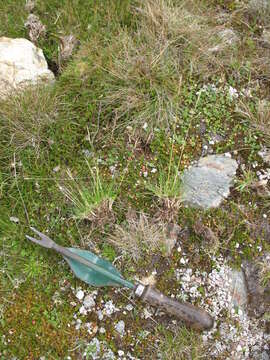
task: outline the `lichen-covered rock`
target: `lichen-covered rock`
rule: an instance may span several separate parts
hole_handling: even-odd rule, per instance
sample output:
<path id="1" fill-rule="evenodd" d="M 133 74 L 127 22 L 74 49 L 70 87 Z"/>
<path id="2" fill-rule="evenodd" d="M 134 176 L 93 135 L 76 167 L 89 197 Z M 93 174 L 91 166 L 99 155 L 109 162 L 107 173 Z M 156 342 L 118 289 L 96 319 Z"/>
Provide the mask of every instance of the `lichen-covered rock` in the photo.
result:
<path id="1" fill-rule="evenodd" d="M 223 199 L 227 198 L 230 192 L 230 187 L 232 184 L 234 175 L 235 175 L 238 165 L 235 160 L 223 155 L 210 155 L 200 159 L 196 165 L 190 168 L 185 171 L 182 178 L 183 184 L 183 189 L 182 198 L 185 204 L 196 207 L 207 209 L 217 207 L 219 206 Z"/>
<path id="2" fill-rule="evenodd" d="M 21 38 L 13 39 L 5 37 L 0 37 L 0 98 L 4 98 L 11 93 L 22 89 L 32 84 L 49 83 L 54 81 L 54 75 L 49 69 L 42 50 L 38 48 L 32 43 L 29 40 Z"/>

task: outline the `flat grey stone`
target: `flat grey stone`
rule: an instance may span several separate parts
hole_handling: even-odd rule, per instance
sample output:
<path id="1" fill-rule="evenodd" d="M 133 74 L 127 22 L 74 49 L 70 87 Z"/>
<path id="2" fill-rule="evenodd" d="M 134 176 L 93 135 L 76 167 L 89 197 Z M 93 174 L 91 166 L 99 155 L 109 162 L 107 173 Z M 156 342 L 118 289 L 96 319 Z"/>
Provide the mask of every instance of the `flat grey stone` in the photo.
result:
<path id="1" fill-rule="evenodd" d="M 235 160 L 223 155 L 210 155 L 200 159 L 198 163 L 185 171 L 182 178 L 183 184 L 183 190 L 182 197 L 185 204 L 188 205 L 205 209 L 214 208 L 219 206 L 223 199 L 228 198 L 230 191 L 230 187 L 233 182 L 233 178 L 236 172 L 238 165 Z"/>
<path id="2" fill-rule="evenodd" d="M 245 277 L 243 272 L 244 271 L 240 270 L 231 269 L 229 276 L 230 276 L 230 285 L 231 290 L 232 302 L 233 306 L 239 308 L 244 308 L 248 302 L 248 295 Z"/>

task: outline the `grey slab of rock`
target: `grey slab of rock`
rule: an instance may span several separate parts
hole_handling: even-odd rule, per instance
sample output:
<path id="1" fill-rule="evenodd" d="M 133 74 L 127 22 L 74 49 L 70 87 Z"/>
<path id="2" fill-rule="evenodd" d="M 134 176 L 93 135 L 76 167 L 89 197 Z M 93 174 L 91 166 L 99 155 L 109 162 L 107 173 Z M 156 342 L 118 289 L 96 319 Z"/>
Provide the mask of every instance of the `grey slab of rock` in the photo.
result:
<path id="1" fill-rule="evenodd" d="M 242 270 L 231 269 L 229 274 L 230 282 L 230 286 L 232 299 L 232 303 L 234 307 L 240 308 L 244 309 L 248 301 L 248 296 L 246 283 L 245 276 Z"/>
<path id="2" fill-rule="evenodd" d="M 51 83 L 55 80 L 54 75 L 49 69 L 42 50 L 36 47 L 33 43 L 26 39 L 20 38 L 15 39 L 4 37 L 0 37 L 0 98 L 5 98 L 12 93 L 22 89 L 30 85 L 44 83 Z"/>
<path id="3" fill-rule="evenodd" d="M 238 166 L 237 162 L 233 159 L 223 155 L 210 155 L 200 159 L 198 163 L 185 171 L 182 177 L 183 187 L 182 198 L 185 204 L 187 205 L 204 209 L 214 208 L 219 206 L 223 199 L 227 198 L 230 193 L 230 187 L 233 183 L 233 179 L 236 173 Z"/>

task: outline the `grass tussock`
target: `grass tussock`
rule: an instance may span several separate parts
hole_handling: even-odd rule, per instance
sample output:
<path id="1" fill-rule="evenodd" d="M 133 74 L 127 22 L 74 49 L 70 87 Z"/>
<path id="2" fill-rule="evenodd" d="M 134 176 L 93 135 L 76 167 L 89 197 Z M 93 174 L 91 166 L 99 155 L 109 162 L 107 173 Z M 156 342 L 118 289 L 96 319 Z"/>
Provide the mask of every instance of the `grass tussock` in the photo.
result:
<path id="1" fill-rule="evenodd" d="M 1 135 L 1 140 L 7 147 L 11 145 L 18 151 L 20 151 L 29 146 L 34 147 L 38 154 L 41 143 L 46 141 L 45 130 L 48 125 L 55 121 L 57 114 L 59 101 L 53 89 L 49 87 L 32 87 L 34 88 L 29 88 L 23 92 L 1 101 L 0 112 L 0 126 L 2 137 Z"/>
<path id="2" fill-rule="evenodd" d="M 153 1 L 149 0 L 140 3 L 134 10 L 135 15 L 138 19 L 136 28 L 133 32 L 129 30 L 120 28 L 117 38 L 111 40 L 109 44 L 104 45 L 97 36 L 91 43 L 83 45 L 76 57 L 75 66 L 72 67 L 70 75 L 76 73 L 84 84 L 88 84 L 90 79 L 97 82 L 100 88 L 100 99 L 102 106 L 102 112 L 113 113 L 115 122 L 121 119 L 128 119 L 129 123 L 141 127 L 146 123 L 149 129 L 154 126 L 161 125 L 170 128 L 171 124 L 180 120 L 179 97 L 181 93 L 182 81 L 185 72 L 195 72 L 205 55 L 205 49 L 215 45 L 216 41 L 213 37 L 217 30 L 209 27 L 207 18 L 202 15 L 202 10 L 197 7 L 195 1 L 188 3 L 182 1 L 177 4 L 171 1 Z M 217 57 L 209 52 L 206 57 Z"/>
<path id="3" fill-rule="evenodd" d="M 148 192 L 156 197 L 158 205 L 158 209 L 155 215 L 156 221 L 174 222 L 178 221 L 177 220 L 178 212 L 182 202 L 181 196 L 182 194 L 182 183 L 181 176 L 178 170 L 178 166 L 172 164 L 172 151 L 171 153 L 169 167 L 167 171 L 160 169 L 158 178 L 155 183 L 151 182 L 146 183 L 146 188 Z"/>
<path id="4" fill-rule="evenodd" d="M 237 109 L 237 113 L 244 119 L 249 121 L 250 126 L 255 130 L 260 132 L 263 136 L 264 140 L 267 145 L 270 145 L 270 103 L 266 100 L 259 100 L 254 106 L 251 104 L 249 105 L 242 102 Z"/>
<path id="5" fill-rule="evenodd" d="M 159 0 L 139 1 L 133 10 L 137 25 L 130 29 L 119 27 L 118 36 L 107 42 L 97 36 L 83 46 L 75 57 L 75 61 L 68 70 L 64 78 L 74 77 L 78 78 L 72 86 L 80 88 L 96 84 L 96 94 L 101 105 L 102 115 L 112 120 L 116 127 L 121 126 L 125 121 L 138 128 L 146 126 L 148 132 L 157 125 L 170 129 L 175 122 L 179 123 L 183 121 L 180 106 L 180 100 L 184 79 L 192 74 L 198 75 L 205 80 L 223 74 L 232 75 L 237 78 L 241 70 L 247 73 L 254 72 L 257 77 L 261 73 L 267 74 L 267 69 L 270 65 L 266 54 L 260 50 L 259 42 L 247 39 L 239 32 L 233 29 L 230 19 L 224 23 L 218 24 L 217 18 L 221 15 L 216 11 L 204 8 L 204 5 L 194 0 L 189 2 L 183 1 L 178 2 Z"/>
<path id="6" fill-rule="evenodd" d="M 183 327 L 178 329 L 173 335 L 171 332 L 164 332 L 164 338 L 159 347 L 159 351 L 162 359 L 167 360 L 198 360 L 204 358 L 203 349 L 200 336 L 192 331 Z"/>
<path id="7" fill-rule="evenodd" d="M 270 289 L 270 264 L 269 259 L 270 261 L 270 256 L 268 253 L 268 255 L 263 258 L 263 259 L 259 261 L 258 266 L 259 264 L 259 274 L 261 286 L 264 288 L 266 288 L 266 287 Z"/>
<path id="8" fill-rule="evenodd" d="M 161 224 L 155 223 L 146 215 L 141 213 L 137 216 L 136 214 L 127 218 L 126 222 L 120 225 L 116 225 L 113 233 L 108 240 L 120 250 L 125 255 L 131 258 L 136 262 L 141 259 L 147 256 L 153 256 L 153 253 L 161 252 L 165 254 L 166 248 L 167 231 L 165 225 Z"/>
<path id="9" fill-rule="evenodd" d="M 114 218 L 114 214 L 112 208 L 113 203 L 117 195 L 115 182 L 105 182 L 101 176 L 98 167 L 92 169 L 87 162 L 91 176 L 91 178 L 89 186 L 83 185 L 76 181 L 69 170 L 67 173 L 72 183 L 67 186 L 59 185 L 59 189 L 72 204 L 73 208 L 72 216 L 74 219 L 90 221 L 93 227 L 102 227 Z"/>

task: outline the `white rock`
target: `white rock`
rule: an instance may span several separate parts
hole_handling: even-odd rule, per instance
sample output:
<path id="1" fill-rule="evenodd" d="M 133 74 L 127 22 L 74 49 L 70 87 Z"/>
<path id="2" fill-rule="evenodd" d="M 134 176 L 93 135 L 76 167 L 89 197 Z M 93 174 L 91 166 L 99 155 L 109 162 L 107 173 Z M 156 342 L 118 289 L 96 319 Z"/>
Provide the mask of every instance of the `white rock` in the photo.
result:
<path id="1" fill-rule="evenodd" d="M 125 333 L 125 324 L 123 320 L 121 320 L 115 325 L 115 329 L 122 337 Z"/>
<path id="2" fill-rule="evenodd" d="M 81 306 L 79 310 L 80 314 L 83 315 L 87 315 L 87 311 L 84 306 Z"/>
<path id="3" fill-rule="evenodd" d="M 10 221 L 11 221 L 15 223 L 19 223 L 20 222 L 18 218 L 14 216 L 12 216 L 10 217 Z"/>
<path id="4" fill-rule="evenodd" d="M 20 90 L 30 85 L 35 85 L 39 83 L 50 83 L 54 81 L 54 74 L 49 69 L 42 50 L 37 47 L 27 39 L 19 38 L 13 39 L 5 37 L 0 37 L 0 98 L 4 98 L 12 92 L 18 90 Z"/>
<path id="5" fill-rule="evenodd" d="M 128 304 L 127 306 L 126 304 L 126 310 L 128 311 L 132 311 L 133 309 L 133 305 L 132 304 Z"/>
<path id="6" fill-rule="evenodd" d="M 95 302 L 92 296 L 91 295 L 87 295 L 84 300 L 83 303 L 83 304 L 86 309 L 90 309 L 95 306 Z"/>
<path id="7" fill-rule="evenodd" d="M 107 302 L 106 302 L 104 307 L 104 311 L 107 316 L 110 316 L 117 311 L 119 311 L 119 309 L 115 306 L 111 300 Z"/>
<path id="8" fill-rule="evenodd" d="M 104 327 L 100 327 L 99 330 L 100 333 L 102 334 L 106 333 L 106 329 Z"/>
<path id="9" fill-rule="evenodd" d="M 80 290 L 76 293 L 76 297 L 78 300 L 82 300 L 84 297 L 84 292 L 81 290 Z"/>

